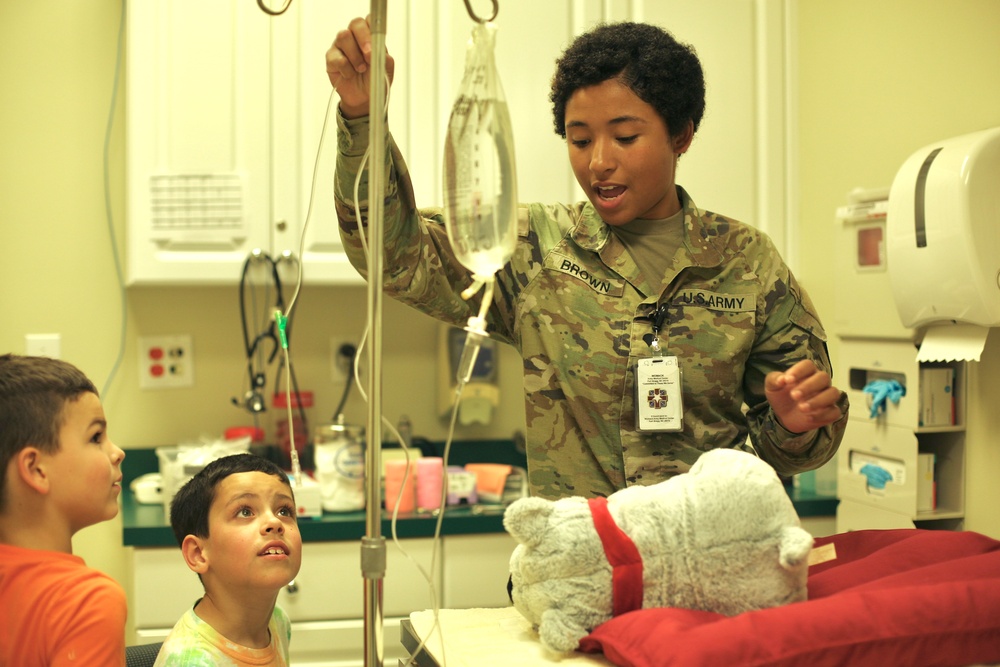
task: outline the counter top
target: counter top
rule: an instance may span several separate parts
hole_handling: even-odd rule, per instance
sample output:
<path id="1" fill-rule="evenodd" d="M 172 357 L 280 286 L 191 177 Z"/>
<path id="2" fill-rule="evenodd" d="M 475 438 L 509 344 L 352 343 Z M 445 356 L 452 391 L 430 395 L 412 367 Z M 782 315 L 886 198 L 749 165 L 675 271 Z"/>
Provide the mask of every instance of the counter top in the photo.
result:
<path id="1" fill-rule="evenodd" d="M 129 491 L 123 490 L 122 499 L 123 541 L 125 546 L 146 547 L 177 547 L 176 541 L 166 520 L 163 506 L 138 503 Z M 300 518 L 298 525 L 304 542 L 359 540 L 366 533 L 366 516 L 364 511 L 339 513 L 324 512 L 322 517 Z M 504 505 L 477 505 L 447 508 L 442 525 L 442 535 L 503 532 L 502 518 Z M 397 535 L 401 538 L 430 537 L 434 535 L 437 518 L 434 514 L 400 514 L 397 521 Z M 391 536 L 391 514 L 382 510 L 381 532 L 388 540 Z"/>
<path id="2" fill-rule="evenodd" d="M 138 503 L 128 487 L 132 479 L 148 472 L 156 472 L 158 464 L 154 449 L 135 449 L 126 451 L 126 458 L 123 464 L 122 518 L 123 526 L 122 536 L 124 546 L 143 547 L 177 547 L 176 542 L 165 515 L 163 505 Z M 321 517 L 299 519 L 299 527 L 305 542 L 360 540 L 366 533 L 366 516 L 364 511 L 340 513 L 325 512 Z M 442 523 L 441 535 L 452 535 L 503 532 L 503 505 L 480 504 L 473 506 L 457 506 L 447 508 Z M 786 486 L 799 517 L 830 516 L 835 514 L 838 500 L 834 497 L 822 496 L 793 488 L 789 482 Z M 398 517 L 396 531 L 399 538 L 432 537 L 435 531 L 437 516 L 423 513 L 409 513 Z M 381 533 L 389 540 L 392 533 L 391 514 L 382 510 Z M 462 465 L 452 457 L 452 464 Z"/>
<path id="3" fill-rule="evenodd" d="M 123 464 L 122 516 L 124 545 L 138 547 L 177 547 L 162 504 L 146 504 L 138 502 L 128 487 L 130 482 L 140 475 L 158 470 L 158 458 L 154 448 L 128 449 Z M 321 517 L 299 518 L 299 529 L 305 542 L 358 540 L 366 534 L 366 515 L 364 511 L 338 513 L 324 512 Z M 442 524 L 441 535 L 448 535 L 503 532 L 502 518 L 504 505 L 479 504 L 474 506 L 461 505 L 447 508 Z M 513 442 L 508 440 L 454 442 L 449 460 L 452 465 L 463 465 L 470 462 L 493 461 L 524 467 L 523 454 L 518 453 Z M 400 538 L 433 537 L 438 516 L 428 513 L 409 513 L 398 515 L 396 533 Z M 381 533 L 388 539 L 392 536 L 391 513 L 382 510 Z M 423 443 L 424 454 L 440 456 L 444 445 L 440 443 Z M 261 454 L 271 458 L 274 452 L 269 452 Z"/>

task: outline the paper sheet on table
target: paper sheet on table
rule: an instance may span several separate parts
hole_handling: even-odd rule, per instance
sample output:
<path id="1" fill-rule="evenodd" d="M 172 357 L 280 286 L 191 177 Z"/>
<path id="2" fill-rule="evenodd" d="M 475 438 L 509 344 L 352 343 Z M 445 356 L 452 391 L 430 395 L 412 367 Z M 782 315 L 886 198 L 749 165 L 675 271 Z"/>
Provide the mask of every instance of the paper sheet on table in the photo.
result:
<path id="1" fill-rule="evenodd" d="M 513 607 L 451 610 L 445 609 L 439 612 L 440 631 L 433 629 L 434 617 L 432 609 L 411 613 L 410 619 L 417 637 L 426 640 L 425 649 L 442 665 L 449 667 L 498 667 L 547 665 L 599 667 L 613 665 L 600 654 L 571 653 L 565 656 L 554 654 L 543 647 L 529 622 Z M 441 637 L 443 635 L 445 648 L 442 660 Z"/>
<path id="2" fill-rule="evenodd" d="M 979 361 L 990 329 L 986 327 L 969 324 L 941 324 L 930 326 L 926 331 L 917 356 L 917 362 L 946 361 L 962 360 L 967 361 Z"/>

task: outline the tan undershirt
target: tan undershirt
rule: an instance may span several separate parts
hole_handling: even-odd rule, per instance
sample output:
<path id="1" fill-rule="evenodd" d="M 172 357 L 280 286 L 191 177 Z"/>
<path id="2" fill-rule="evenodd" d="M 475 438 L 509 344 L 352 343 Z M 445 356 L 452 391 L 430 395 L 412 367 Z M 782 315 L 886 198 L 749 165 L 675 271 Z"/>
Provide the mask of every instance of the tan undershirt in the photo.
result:
<path id="1" fill-rule="evenodd" d="M 668 268 L 672 264 L 676 250 L 683 244 L 683 227 L 684 211 L 682 209 L 671 217 L 664 219 L 649 220 L 637 219 L 623 225 L 611 227 L 613 232 L 626 248 L 645 278 L 653 285 L 661 285 Z"/>

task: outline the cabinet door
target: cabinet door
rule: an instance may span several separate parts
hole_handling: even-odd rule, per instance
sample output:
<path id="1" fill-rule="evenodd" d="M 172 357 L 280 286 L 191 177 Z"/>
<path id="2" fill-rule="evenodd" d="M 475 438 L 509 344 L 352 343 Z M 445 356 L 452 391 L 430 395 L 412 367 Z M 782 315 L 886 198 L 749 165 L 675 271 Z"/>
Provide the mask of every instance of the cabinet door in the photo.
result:
<path id="1" fill-rule="evenodd" d="M 343 254 L 333 197 L 333 185 L 337 138 L 336 109 L 339 99 L 334 92 L 325 70 L 325 55 L 339 31 L 346 28 L 352 18 L 367 15 L 371 9 L 369 0 L 339 0 L 335 2 L 292 2 L 286 13 L 271 20 L 272 114 L 270 141 L 270 165 L 273 193 L 273 206 L 269 242 L 274 256 L 291 256 L 302 259 L 303 280 L 313 284 L 362 284 L 362 279 Z M 395 35 L 389 35 L 386 40 L 390 53 L 400 52 Z M 395 14 L 398 3 L 392 3 Z"/>
<path id="2" fill-rule="evenodd" d="M 128 4 L 126 136 L 128 283 L 237 282 L 242 262 L 252 248 L 269 248 L 268 219 L 271 203 L 268 168 L 269 88 L 268 18 L 254 4 L 240 0 L 201 2 L 197 0 L 142 0 Z"/>
<path id="3" fill-rule="evenodd" d="M 508 533 L 492 534 L 449 535 L 444 540 L 443 600 L 442 607 L 448 609 L 506 607 L 511 605 L 507 590 L 510 557 L 517 543 Z"/>
<path id="4" fill-rule="evenodd" d="M 277 258 L 304 256 L 304 279 L 314 283 L 361 283 L 361 279 L 343 255 L 336 224 L 331 186 L 336 149 L 336 130 L 332 109 L 324 131 L 327 107 L 337 103 L 325 73 L 324 54 L 336 35 L 353 17 L 366 15 L 369 3 L 360 0 L 332 3 L 292 3 L 286 13 L 271 18 L 254 3 L 236 0 L 201 3 L 194 0 L 147 0 L 129 3 L 127 71 L 128 284 L 236 284 L 245 257 L 257 247 Z"/>

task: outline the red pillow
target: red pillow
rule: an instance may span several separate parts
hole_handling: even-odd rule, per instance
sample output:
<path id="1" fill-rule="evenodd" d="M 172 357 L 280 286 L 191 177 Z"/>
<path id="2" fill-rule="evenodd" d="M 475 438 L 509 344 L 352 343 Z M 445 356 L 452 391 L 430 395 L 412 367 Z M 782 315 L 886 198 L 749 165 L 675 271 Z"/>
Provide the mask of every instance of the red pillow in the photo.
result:
<path id="1" fill-rule="evenodd" d="M 609 660 L 622 667 L 661 667 L 707 665 L 787 666 L 960 665 L 1000 662 L 1000 543 L 973 532 L 911 530 L 858 531 L 815 540 L 817 547 L 832 544 L 838 558 L 810 567 L 809 601 L 727 617 L 716 613 L 672 608 L 648 609 L 627 613 L 602 624 L 580 642 L 580 651 L 603 652 Z"/>

